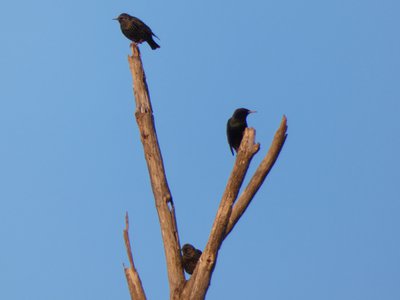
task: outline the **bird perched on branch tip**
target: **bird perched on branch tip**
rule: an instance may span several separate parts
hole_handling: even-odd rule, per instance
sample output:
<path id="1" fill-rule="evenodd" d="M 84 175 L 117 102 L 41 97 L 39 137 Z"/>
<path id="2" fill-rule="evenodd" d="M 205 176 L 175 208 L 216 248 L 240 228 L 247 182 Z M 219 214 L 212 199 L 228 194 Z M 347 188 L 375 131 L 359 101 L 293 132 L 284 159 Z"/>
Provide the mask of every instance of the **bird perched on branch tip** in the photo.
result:
<path id="1" fill-rule="evenodd" d="M 191 275 L 193 272 L 201 255 L 202 255 L 202 251 L 199 250 L 190 244 L 184 244 L 182 248 L 182 261 L 184 269 L 187 273 Z"/>
<path id="2" fill-rule="evenodd" d="M 233 148 L 237 153 L 240 146 L 241 142 L 243 138 L 245 128 L 247 128 L 247 124 L 246 117 L 251 113 L 255 113 L 255 111 L 252 111 L 245 108 L 240 108 L 235 110 L 232 117 L 228 120 L 227 125 L 227 137 L 230 148 L 233 156 L 234 154 Z"/>
<path id="3" fill-rule="evenodd" d="M 112 20 L 116 20 L 120 23 L 121 31 L 127 38 L 135 43 L 139 44 L 143 42 L 147 42 L 152 49 L 154 50 L 161 47 L 154 41 L 153 36 L 158 38 L 152 31 L 144 22 L 137 18 L 125 13 L 121 13 L 118 17 Z"/>

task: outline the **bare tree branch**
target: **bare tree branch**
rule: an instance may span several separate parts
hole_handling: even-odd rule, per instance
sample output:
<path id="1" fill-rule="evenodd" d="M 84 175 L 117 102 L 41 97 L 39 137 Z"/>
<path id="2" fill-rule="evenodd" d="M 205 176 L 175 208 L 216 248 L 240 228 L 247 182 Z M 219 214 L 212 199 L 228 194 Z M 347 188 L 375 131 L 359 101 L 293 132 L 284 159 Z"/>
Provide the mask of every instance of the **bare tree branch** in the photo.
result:
<path id="1" fill-rule="evenodd" d="M 127 212 L 126 211 L 125 222 L 125 228 L 123 232 L 125 244 L 130 265 L 133 268 L 135 268 L 132 254 L 131 246 L 129 236 L 129 217 Z"/>
<path id="2" fill-rule="evenodd" d="M 276 133 L 270 149 L 253 176 L 248 185 L 236 202 L 238 194 L 252 159 L 259 149 L 259 144 L 255 144 L 255 130 L 251 128 L 246 128 L 236 159 L 235 163 L 220 203 L 210 234 L 209 240 L 189 281 L 185 280 L 182 264 L 178 231 L 173 200 L 169 189 L 156 133 L 152 108 L 139 50 L 136 45 L 132 43 L 132 56 L 128 57 L 129 64 L 133 79 L 134 92 L 136 105 L 135 115 L 139 130 L 149 173 L 164 244 L 170 290 L 170 299 L 178 300 L 182 299 L 201 300 L 205 298 L 216 262 L 219 250 L 223 241 L 232 230 L 248 206 L 273 166 L 282 148 L 286 138 L 286 117 L 283 117 L 280 127 Z M 128 233 L 128 219 L 126 219 L 126 227 L 124 234 L 125 241 L 131 268 L 124 268 L 132 299 L 146 299 L 139 276 L 134 266 Z"/>
<path id="3" fill-rule="evenodd" d="M 246 128 L 244 135 L 235 163 L 223 195 L 220 204 L 210 235 L 208 242 L 203 253 L 191 278 L 185 287 L 181 295 L 181 299 L 200 300 L 204 298 L 210 283 L 211 278 L 215 265 L 219 249 L 225 236 L 226 228 L 231 212 L 233 204 L 237 196 L 252 158 L 256 154 L 259 149 L 259 144 L 254 144 L 255 136 L 255 130 L 252 128 Z"/>
<path id="4" fill-rule="evenodd" d="M 173 201 L 168 185 L 161 154 L 156 133 L 151 103 L 139 50 L 135 44 L 132 44 L 132 56 L 128 56 L 129 64 L 133 79 L 133 83 L 136 106 L 135 116 L 139 129 L 149 173 L 161 230 L 166 258 L 171 299 L 176 298 L 185 281 L 181 260 L 180 245 Z"/>
<path id="5" fill-rule="evenodd" d="M 266 177 L 276 161 L 285 142 L 287 135 L 287 121 L 286 116 L 283 116 L 280 126 L 275 135 L 269 150 L 262 162 L 260 164 L 247 186 L 239 198 L 236 202 L 233 208 L 226 230 L 225 237 L 230 233 L 245 211 L 250 204 L 254 196 L 263 183 Z"/>
<path id="6" fill-rule="evenodd" d="M 132 300 L 145 300 L 146 298 L 142 283 L 134 264 L 129 236 L 129 222 L 128 213 L 126 213 L 125 222 L 126 226 L 123 232 L 126 249 L 130 264 L 130 267 L 124 267 L 124 269 L 131 297 Z"/>

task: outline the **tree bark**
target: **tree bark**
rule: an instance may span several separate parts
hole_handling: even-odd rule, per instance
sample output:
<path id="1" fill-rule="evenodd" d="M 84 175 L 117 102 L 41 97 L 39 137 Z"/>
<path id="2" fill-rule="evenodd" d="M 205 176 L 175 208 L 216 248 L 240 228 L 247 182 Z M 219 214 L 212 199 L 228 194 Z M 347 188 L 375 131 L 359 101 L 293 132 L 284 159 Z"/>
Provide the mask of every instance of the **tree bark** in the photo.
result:
<path id="1" fill-rule="evenodd" d="M 286 116 L 283 116 L 281 123 L 279 128 L 275 134 L 273 141 L 268 152 L 263 160 L 260 164 L 250 181 L 241 195 L 234 205 L 226 230 L 225 237 L 230 233 L 245 211 L 250 204 L 253 198 L 263 183 L 266 177 L 269 173 L 276 161 L 282 149 L 286 139 L 287 135 L 286 133 L 287 129 L 287 121 Z"/>
<path id="2" fill-rule="evenodd" d="M 211 276 L 213 272 L 220 247 L 225 236 L 226 228 L 232 210 L 232 206 L 237 196 L 252 158 L 259 151 L 259 144 L 254 144 L 255 136 L 255 130 L 252 128 L 247 128 L 240 146 L 235 163 L 223 195 L 220 204 L 206 247 L 188 284 L 186 285 L 182 294 L 182 299 L 187 299 L 200 300 L 204 298 L 210 284 Z"/>
<path id="3" fill-rule="evenodd" d="M 166 259 L 170 293 L 170 299 L 179 300 L 201 300 L 205 298 L 217 260 L 218 252 L 223 242 L 243 214 L 273 166 L 284 144 L 287 134 L 286 116 L 283 117 L 280 127 L 276 133 L 270 149 L 258 168 L 244 191 L 236 202 L 238 195 L 252 158 L 259 150 L 259 144 L 255 144 L 255 130 L 251 128 L 246 128 L 235 162 L 233 169 L 229 178 L 214 221 L 207 244 L 190 279 L 186 281 L 183 271 L 179 237 L 173 200 L 168 185 L 155 127 L 152 107 L 139 50 L 136 45 L 132 44 L 132 56 L 128 57 L 129 64 L 133 79 L 133 84 L 136 106 L 135 115 L 138 126 L 146 160 L 160 225 Z M 131 268 L 124 268 L 132 300 L 138 300 L 146 299 L 140 279 L 133 262 L 128 233 L 128 220 L 126 220 L 126 228 L 123 232 Z"/>
<path id="4" fill-rule="evenodd" d="M 136 106 L 135 116 L 139 129 L 150 178 L 160 225 L 166 259 L 171 299 L 176 298 L 181 286 L 185 283 L 185 279 L 181 262 L 180 245 L 173 201 L 168 185 L 160 149 L 156 133 L 151 103 L 139 50 L 135 44 L 132 44 L 132 56 L 128 56 L 128 59 L 133 78 L 133 83 Z"/>
<path id="5" fill-rule="evenodd" d="M 128 257 L 130 263 L 130 267 L 124 267 L 124 269 L 129 289 L 132 300 L 146 300 L 145 292 L 144 291 L 141 280 L 137 271 L 134 264 L 130 241 L 129 238 L 129 223 L 128 212 L 125 219 L 126 226 L 123 232 L 124 239 Z"/>

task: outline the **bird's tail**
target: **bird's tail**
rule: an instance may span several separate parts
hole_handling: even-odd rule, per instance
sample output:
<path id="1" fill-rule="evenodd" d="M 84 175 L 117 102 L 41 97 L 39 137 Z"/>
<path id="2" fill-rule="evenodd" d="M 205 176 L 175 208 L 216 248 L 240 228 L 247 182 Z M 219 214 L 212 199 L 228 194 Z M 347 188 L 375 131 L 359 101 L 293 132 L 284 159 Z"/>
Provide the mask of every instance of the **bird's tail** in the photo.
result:
<path id="1" fill-rule="evenodd" d="M 158 48 L 160 48 L 160 46 L 152 39 L 154 38 L 150 38 L 147 42 L 152 49 L 154 50 Z"/>

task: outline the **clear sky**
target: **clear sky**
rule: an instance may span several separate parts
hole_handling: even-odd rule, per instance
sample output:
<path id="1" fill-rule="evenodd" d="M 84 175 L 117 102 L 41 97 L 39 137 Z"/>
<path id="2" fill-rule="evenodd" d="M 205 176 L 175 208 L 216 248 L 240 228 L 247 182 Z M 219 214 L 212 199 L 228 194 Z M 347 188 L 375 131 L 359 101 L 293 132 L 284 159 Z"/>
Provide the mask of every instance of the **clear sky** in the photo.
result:
<path id="1" fill-rule="evenodd" d="M 134 257 L 149 299 L 168 299 L 167 278 L 159 226 L 135 119 L 131 77 L 128 66 L 129 42 L 121 33 L 117 22 L 111 20 L 123 11 L 137 16 L 147 23 L 160 38 L 161 49 L 153 51 L 145 43 L 141 48 L 155 115 L 157 130 L 171 190 L 174 198 L 182 243 L 190 242 L 201 249 L 205 246 L 216 211 L 234 160 L 225 138 L 226 122 L 236 108 L 243 107 L 259 111 L 248 118 L 249 125 L 256 128 L 261 151 L 253 161 L 249 176 L 265 154 L 283 114 L 288 116 L 289 136 L 279 159 L 251 206 L 222 247 L 207 299 L 342 300 L 400 300 L 400 193 L 399 188 L 400 114 L 400 4 L 399 0 L 279 1 L 94 1 L 24 0 L 1 2 L 0 7 L 0 81 L 0 300 L 130 299 L 121 264 L 128 263 L 122 236 L 125 211 L 130 213 Z"/>

